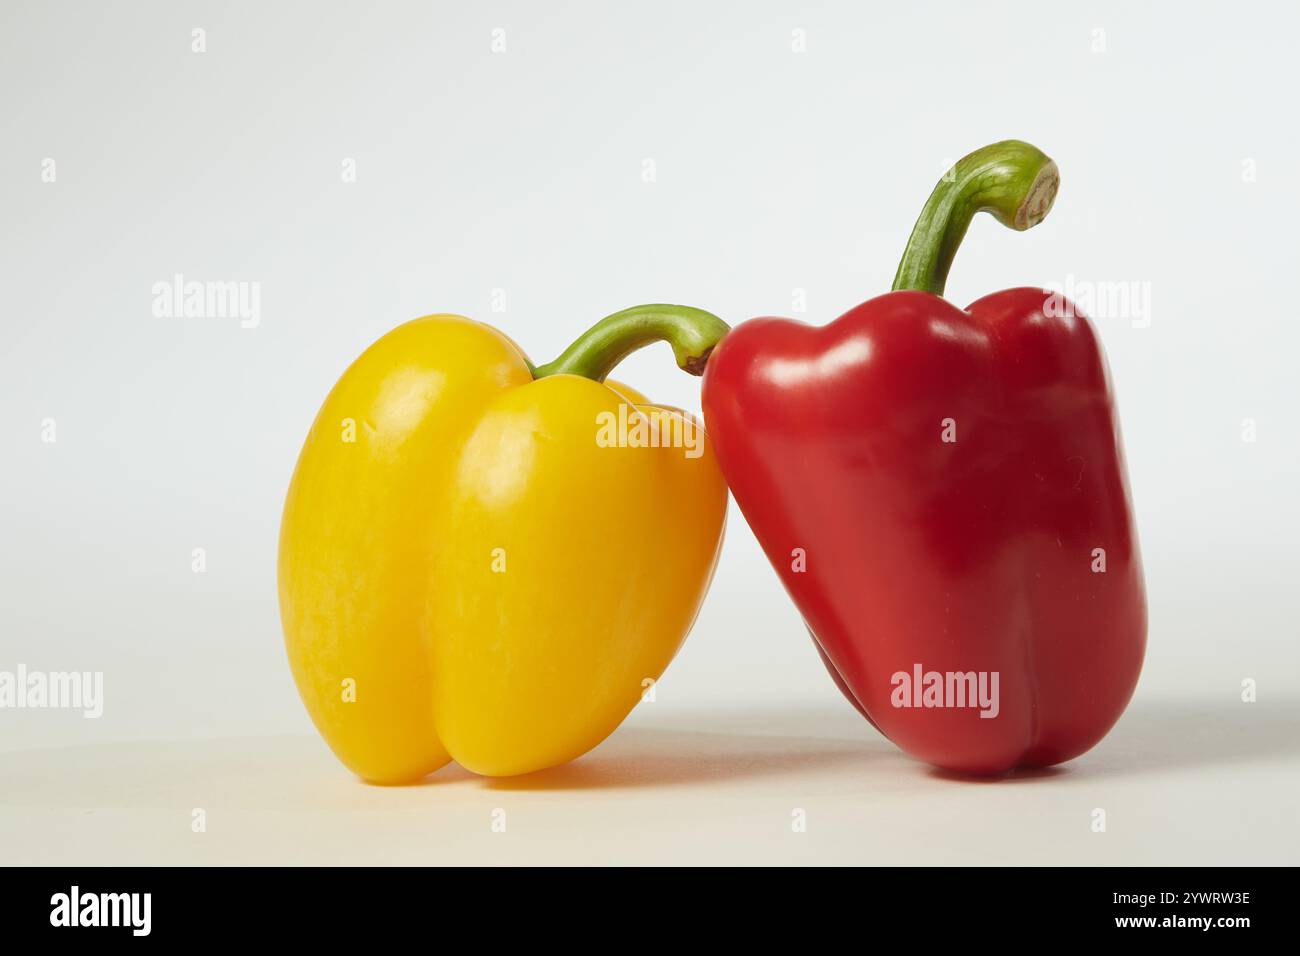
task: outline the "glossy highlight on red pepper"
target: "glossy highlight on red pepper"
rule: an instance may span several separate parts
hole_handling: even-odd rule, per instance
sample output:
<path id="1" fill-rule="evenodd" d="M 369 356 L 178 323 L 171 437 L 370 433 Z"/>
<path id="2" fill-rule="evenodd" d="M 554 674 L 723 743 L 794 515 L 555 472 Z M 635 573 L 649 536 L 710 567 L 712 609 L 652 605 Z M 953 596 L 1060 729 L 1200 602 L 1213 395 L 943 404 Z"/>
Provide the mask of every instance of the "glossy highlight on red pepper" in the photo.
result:
<path id="1" fill-rule="evenodd" d="M 940 183 L 917 224 L 891 292 L 863 303 L 823 328 L 774 317 L 739 324 L 716 348 L 706 368 L 703 397 L 706 424 L 734 496 L 810 629 L 836 684 L 869 721 L 906 752 L 945 769 L 982 774 L 1061 763 L 1087 751 L 1109 731 L 1129 702 L 1141 668 L 1147 631 L 1144 585 L 1119 430 L 1104 354 L 1091 323 L 1060 295 L 1032 287 L 991 293 L 963 310 L 940 298 L 953 256 L 974 213 L 987 210 L 1012 229 L 1028 229 L 1049 211 L 1059 179 L 1054 163 L 1030 145 L 1010 140 L 970 154 Z M 995 706 L 981 706 L 977 690 L 997 692 Z"/>

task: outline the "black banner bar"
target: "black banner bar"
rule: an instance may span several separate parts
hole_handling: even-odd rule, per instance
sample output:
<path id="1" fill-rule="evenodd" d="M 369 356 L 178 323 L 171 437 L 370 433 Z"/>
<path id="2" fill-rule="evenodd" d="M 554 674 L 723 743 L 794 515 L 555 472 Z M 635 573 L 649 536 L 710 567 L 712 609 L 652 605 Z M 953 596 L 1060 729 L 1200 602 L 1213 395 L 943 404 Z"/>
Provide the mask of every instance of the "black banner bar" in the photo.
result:
<path id="1" fill-rule="evenodd" d="M 807 926 L 819 934 L 838 923 L 856 933 L 921 930 L 926 943 L 945 938 L 988 941 L 1003 933 L 1042 932 L 1062 937 L 1167 940 L 1179 946 L 1196 938 L 1226 945 L 1254 933 L 1285 928 L 1295 875 L 1290 869 L 1154 868 L 1108 869 L 904 869 L 783 871 L 629 870 L 607 873 L 586 869 L 217 869 L 34 868 L 5 870 L 0 922 L 6 941 L 35 937 L 52 942 L 75 932 L 80 943 L 95 945 L 97 940 L 250 941 L 285 936 L 296 942 L 366 939 L 380 926 L 385 934 L 420 935 L 445 932 L 450 925 L 486 927 L 491 939 L 529 929 L 567 927 L 566 936 L 587 921 L 626 920 L 629 936 L 651 935 L 684 919 L 747 935 L 749 931 Z"/>

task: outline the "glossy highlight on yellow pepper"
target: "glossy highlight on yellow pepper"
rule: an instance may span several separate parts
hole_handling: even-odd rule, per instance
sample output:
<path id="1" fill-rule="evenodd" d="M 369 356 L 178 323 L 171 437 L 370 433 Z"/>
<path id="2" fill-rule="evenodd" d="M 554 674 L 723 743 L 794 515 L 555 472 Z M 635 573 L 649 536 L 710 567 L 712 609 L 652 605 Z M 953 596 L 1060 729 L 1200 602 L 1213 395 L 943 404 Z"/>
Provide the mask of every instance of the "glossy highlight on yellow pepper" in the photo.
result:
<path id="1" fill-rule="evenodd" d="M 460 316 L 434 315 L 408 322 L 380 338 L 349 367 L 325 400 L 303 448 L 287 494 L 279 546 L 279 595 L 286 647 L 297 687 L 318 730 L 346 767 L 373 783 L 415 782 L 453 759 L 474 772 L 493 776 L 529 773 L 579 757 L 612 732 L 669 664 L 693 623 L 710 581 L 722 539 L 727 490 L 703 428 L 682 412 L 648 404 L 642 395 L 603 378 L 626 353 L 656 340 L 672 343 L 679 366 L 697 374 L 727 326 L 708 313 L 676 306 L 641 306 L 603 319 L 551 365 L 534 368 L 512 340 L 491 327 Z M 695 447 L 608 440 L 600 425 L 675 418 L 673 433 L 696 436 Z"/>

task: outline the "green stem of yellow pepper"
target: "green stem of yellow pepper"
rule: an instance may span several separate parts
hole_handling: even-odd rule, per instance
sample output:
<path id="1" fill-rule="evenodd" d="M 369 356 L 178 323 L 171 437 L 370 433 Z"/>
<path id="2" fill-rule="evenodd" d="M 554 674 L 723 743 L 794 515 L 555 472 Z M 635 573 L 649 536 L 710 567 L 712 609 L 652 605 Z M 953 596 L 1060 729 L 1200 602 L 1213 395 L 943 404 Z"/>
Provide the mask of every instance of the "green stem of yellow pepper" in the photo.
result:
<path id="1" fill-rule="evenodd" d="M 600 382 L 629 354 L 654 342 L 665 341 L 671 344 L 678 366 L 692 375 L 702 375 L 710 352 L 730 329 L 720 318 L 706 311 L 679 305 L 650 304 L 633 307 L 613 314 L 601 320 L 581 336 L 555 360 L 534 369 L 534 378 L 558 374 L 578 375 Z"/>

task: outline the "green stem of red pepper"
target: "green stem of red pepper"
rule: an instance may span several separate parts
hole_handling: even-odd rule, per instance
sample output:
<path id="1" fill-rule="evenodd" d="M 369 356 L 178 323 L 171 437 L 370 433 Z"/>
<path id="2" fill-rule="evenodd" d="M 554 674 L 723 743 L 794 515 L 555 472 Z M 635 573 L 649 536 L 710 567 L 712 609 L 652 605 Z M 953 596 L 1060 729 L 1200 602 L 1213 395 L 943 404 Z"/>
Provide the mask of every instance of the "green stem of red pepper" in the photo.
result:
<path id="1" fill-rule="evenodd" d="M 685 306 L 653 304 L 633 307 L 603 318 L 580 337 L 555 360 L 534 369 L 534 378 L 558 374 L 574 374 L 602 382 L 617 364 L 634 351 L 654 342 L 665 341 L 671 344 L 678 366 L 693 375 L 702 375 L 710 352 L 730 329 L 720 318 L 708 312 Z"/>
<path id="2" fill-rule="evenodd" d="M 892 288 L 898 290 L 924 290 L 942 296 L 952 261 L 975 213 L 990 212 L 1001 224 L 1020 231 L 1036 226 L 1049 212 L 1059 185 L 1059 173 L 1055 163 L 1033 145 L 1009 139 L 980 149 L 959 160 L 936 186 L 917 221 L 902 258 Z"/>

